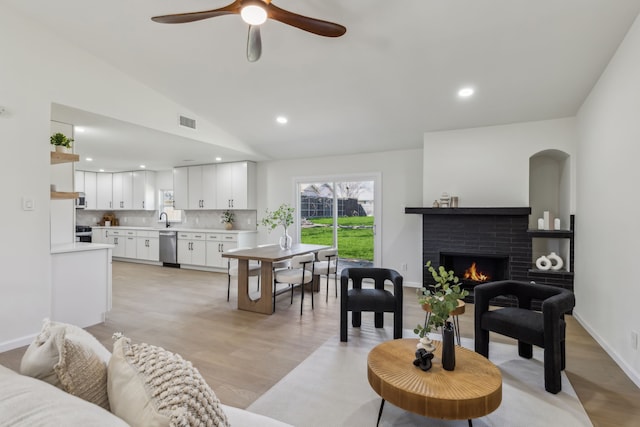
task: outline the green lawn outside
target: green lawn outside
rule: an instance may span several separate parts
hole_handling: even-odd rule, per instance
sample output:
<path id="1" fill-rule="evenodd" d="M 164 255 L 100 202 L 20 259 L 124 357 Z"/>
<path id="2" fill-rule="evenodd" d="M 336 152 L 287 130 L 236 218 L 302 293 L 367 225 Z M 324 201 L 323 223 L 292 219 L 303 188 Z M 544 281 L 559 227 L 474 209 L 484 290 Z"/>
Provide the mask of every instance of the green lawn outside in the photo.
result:
<path id="1" fill-rule="evenodd" d="M 338 217 L 338 245 L 340 258 L 373 261 L 373 229 L 374 217 Z M 316 227 L 302 228 L 301 233 L 301 243 L 325 245 L 333 246 L 333 238 L 332 229 L 329 225 L 328 227 Z M 307 220 L 315 224 L 331 225 L 333 222 L 333 218 L 314 218 Z M 365 228 L 354 228 L 359 226 Z"/>

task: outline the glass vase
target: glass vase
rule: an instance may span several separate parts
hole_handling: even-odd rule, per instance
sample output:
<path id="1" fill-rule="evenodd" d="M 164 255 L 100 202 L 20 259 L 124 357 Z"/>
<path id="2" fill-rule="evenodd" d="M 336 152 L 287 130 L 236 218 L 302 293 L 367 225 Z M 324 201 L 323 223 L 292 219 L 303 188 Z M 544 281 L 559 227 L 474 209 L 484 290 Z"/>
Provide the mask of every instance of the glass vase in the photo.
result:
<path id="1" fill-rule="evenodd" d="M 279 244 L 282 250 L 287 250 L 291 249 L 292 245 L 292 238 L 288 233 L 288 232 L 287 228 L 284 228 L 284 232 L 282 236 L 280 237 Z"/>

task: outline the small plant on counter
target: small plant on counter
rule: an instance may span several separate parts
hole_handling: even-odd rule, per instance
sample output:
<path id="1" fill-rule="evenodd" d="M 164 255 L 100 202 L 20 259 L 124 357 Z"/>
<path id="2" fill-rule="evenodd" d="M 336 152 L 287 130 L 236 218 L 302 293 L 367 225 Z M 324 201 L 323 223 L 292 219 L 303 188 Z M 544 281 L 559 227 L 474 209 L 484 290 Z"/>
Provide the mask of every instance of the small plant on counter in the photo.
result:
<path id="1" fill-rule="evenodd" d="M 51 145 L 58 146 L 62 146 L 67 148 L 71 148 L 72 144 L 74 140 L 75 139 L 66 137 L 65 135 L 59 132 L 50 136 L 50 141 Z"/>
<path id="2" fill-rule="evenodd" d="M 225 223 L 224 224 L 228 223 L 233 224 L 234 220 L 234 213 L 228 210 L 226 210 L 222 213 L 221 218 L 221 223 Z"/>

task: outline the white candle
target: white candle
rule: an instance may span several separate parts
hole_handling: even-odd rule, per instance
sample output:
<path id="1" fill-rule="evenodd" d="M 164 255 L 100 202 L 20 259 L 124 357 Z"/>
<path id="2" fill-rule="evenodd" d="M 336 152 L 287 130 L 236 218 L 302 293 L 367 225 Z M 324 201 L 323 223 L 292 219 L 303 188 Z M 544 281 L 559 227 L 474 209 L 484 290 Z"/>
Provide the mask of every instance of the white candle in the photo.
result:
<path id="1" fill-rule="evenodd" d="M 539 218 L 538 221 L 538 229 L 540 230 L 544 229 L 544 220 L 543 218 Z"/>
<path id="2" fill-rule="evenodd" d="M 561 225 L 560 220 L 559 218 L 555 218 L 554 221 L 554 228 L 555 230 L 559 230 L 561 229 Z"/>

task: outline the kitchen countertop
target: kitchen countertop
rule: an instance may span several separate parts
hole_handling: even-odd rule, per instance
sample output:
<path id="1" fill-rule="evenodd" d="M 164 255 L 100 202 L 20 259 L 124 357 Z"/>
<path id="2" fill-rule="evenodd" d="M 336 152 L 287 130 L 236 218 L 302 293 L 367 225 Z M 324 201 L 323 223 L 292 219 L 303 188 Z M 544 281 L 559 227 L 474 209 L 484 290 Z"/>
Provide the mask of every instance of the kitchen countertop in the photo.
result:
<path id="1" fill-rule="evenodd" d="M 94 243 L 80 242 L 71 243 L 55 245 L 51 247 L 51 254 L 67 253 L 74 252 L 78 252 L 96 250 L 109 249 L 113 249 L 115 245 L 107 244 Z"/>
<path id="2" fill-rule="evenodd" d="M 124 230 L 127 229 L 139 230 L 148 231 L 162 231 L 166 230 L 168 231 L 187 232 L 210 233 L 227 233 L 231 234 L 248 233 L 257 233 L 257 230 L 241 230 L 209 229 L 200 229 L 177 227 L 155 227 L 133 226 L 91 226 L 92 228 L 101 229 L 111 229 L 115 230 L 120 229 Z"/>

